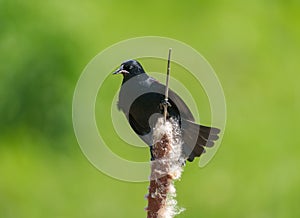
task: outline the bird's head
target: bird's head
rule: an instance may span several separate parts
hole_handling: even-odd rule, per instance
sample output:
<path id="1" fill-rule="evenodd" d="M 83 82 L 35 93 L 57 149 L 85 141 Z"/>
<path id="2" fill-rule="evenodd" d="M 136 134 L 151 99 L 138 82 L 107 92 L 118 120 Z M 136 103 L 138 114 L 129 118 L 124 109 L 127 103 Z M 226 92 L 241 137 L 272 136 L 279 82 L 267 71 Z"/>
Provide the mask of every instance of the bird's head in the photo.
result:
<path id="1" fill-rule="evenodd" d="M 133 77 L 137 75 L 144 74 L 145 72 L 143 68 L 139 62 L 135 60 L 130 60 L 123 62 L 117 70 L 113 73 L 114 75 L 119 74 L 123 74 L 124 79 L 128 79 Z"/>

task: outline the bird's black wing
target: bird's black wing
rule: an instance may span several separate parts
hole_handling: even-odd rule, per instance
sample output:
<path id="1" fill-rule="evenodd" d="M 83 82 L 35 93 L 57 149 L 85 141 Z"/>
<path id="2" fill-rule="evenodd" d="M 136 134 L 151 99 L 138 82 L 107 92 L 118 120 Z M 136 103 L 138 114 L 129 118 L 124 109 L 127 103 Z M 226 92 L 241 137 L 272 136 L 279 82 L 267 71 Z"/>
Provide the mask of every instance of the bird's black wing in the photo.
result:
<path id="1" fill-rule="evenodd" d="M 187 106 L 181 98 L 173 91 L 169 88 L 169 98 L 171 102 L 175 104 L 175 108 L 176 106 L 180 112 L 180 116 L 181 120 L 180 119 L 183 140 L 184 144 L 183 145 L 183 152 L 186 156 L 188 161 L 193 161 L 194 157 L 198 157 L 205 152 L 205 147 L 212 147 L 217 139 L 219 138 L 218 134 L 220 133 L 220 129 L 214 127 L 210 127 L 197 124 L 194 122 L 194 118 L 191 112 Z M 152 84 L 154 89 L 162 91 L 166 90 L 165 89 L 165 85 L 161 84 L 157 81 Z"/>
<path id="2" fill-rule="evenodd" d="M 214 141 L 218 139 L 218 134 L 220 130 L 216 128 L 204 126 L 194 123 L 194 118 L 190 110 L 184 102 L 173 90 L 169 89 L 169 101 L 171 105 L 168 110 L 170 116 L 178 118 L 181 125 L 182 135 L 184 143 L 183 146 L 183 152 L 188 161 L 193 161 L 194 157 L 198 157 L 205 151 L 205 147 L 210 147 L 214 145 Z M 152 145 L 151 126 L 152 128 L 150 116 L 156 113 L 161 114 L 160 103 L 164 100 L 165 86 L 153 78 L 149 77 L 139 81 L 136 85 L 131 91 L 135 92 L 138 90 L 146 90 L 146 92 L 138 97 L 134 101 L 130 106 L 129 113 L 127 117 L 132 128 L 141 138 L 145 142 L 150 146 Z M 125 96 L 123 96 L 123 100 L 125 100 Z M 121 103 L 120 105 L 125 108 Z"/>
<path id="3" fill-rule="evenodd" d="M 176 105 L 171 105 L 171 107 L 174 106 L 172 107 L 176 106 L 179 111 L 181 119 L 185 119 L 187 120 L 194 121 L 194 118 L 191 112 L 188 107 L 185 103 L 174 91 L 169 88 L 169 93 L 168 91 L 169 97 L 168 95 L 169 99 Z M 162 84 L 155 80 L 152 84 L 151 89 L 160 93 L 165 93 L 165 90 L 166 86 Z"/>
<path id="4" fill-rule="evenodd" d="M 143 136 L 150 133 L 152 127 L 154 127 L 158 113 L 162 115 L 163 111 L 160 107 L 161 102 L 164 100 L 165 88 L 166 86 L 160 83 L 155 79 L 145 74 L 135 78 L 138 78 L 132 85 L 126 88 L 126 93 L 122 89 L 119 98 L 119 104 L 125 113 L 127 107 L 128 113 L 127 118 L 130 124 L 133 129 L 139 136 Z M 171 117 L 176 117 L 180 123 L 182 119 L 194 121 L 194 117 L 189 109 L 182 99 L 173 91 L 169 89 L 169 101 L 172 106 L 168 108 L 168 112 Z M 132 95 L 131 92 L 141 92 L 142 94 L 137 97 L 131 104 L 127 106 L 125 99 Z"/>

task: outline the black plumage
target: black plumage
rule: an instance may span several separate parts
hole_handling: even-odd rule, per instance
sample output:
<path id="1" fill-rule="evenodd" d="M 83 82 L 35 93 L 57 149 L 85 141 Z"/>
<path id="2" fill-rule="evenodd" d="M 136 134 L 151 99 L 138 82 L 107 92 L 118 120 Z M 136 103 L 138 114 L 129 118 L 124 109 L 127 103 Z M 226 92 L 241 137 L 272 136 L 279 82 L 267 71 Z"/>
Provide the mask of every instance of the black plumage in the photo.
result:
<path id="1" fill-rule="evenodd" d="M 148 76 L 139 62 L 135 60 L 130 60 L 121 64 L 120 68 L 113 74 L 123 74 L 123 79 L 122 86 L 119 95 L 118 108 L 123 111 L 132 128 L 145 143 L 149 145 L 151 151 L 152 141 L 152 129 L 156 122 L 157 118 L 163 114 L 163 109 L 161 104 L 164 100 L 165 85 L 160 83 L 152 77 Z M 211 147 L 214 145 L 214 141 L 218 139 L 219 129 L 211 127 L 195 124 L 192 113 L 184 102 L 176 93 L 169 89 L 169 99 L 170 107 L 168 107 L 168 114 L 167 119 L 172 118 L 178 121 L 180 126 L 183 142 L 183 156 L 189 161 L 193 161 L 195 157 L 199 157 L 205 151 L 205 147 Z"/>

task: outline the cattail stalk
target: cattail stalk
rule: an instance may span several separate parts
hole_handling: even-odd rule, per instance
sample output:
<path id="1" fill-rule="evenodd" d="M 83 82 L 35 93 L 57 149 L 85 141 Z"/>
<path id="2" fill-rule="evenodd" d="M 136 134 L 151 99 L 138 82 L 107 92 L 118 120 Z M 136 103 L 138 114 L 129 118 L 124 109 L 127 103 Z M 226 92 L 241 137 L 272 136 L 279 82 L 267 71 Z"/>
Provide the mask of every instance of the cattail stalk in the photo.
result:
<path id="1" fill-rule="evenodd" d="M 154 159 L 151 163 L 151 171 L 149 193 L 147 197 L 148 201 L 147 214 L 147 218 L 171 218 L 180 213 L 184 209 L 179 209 L 177 206 L 177 201 L 175 200 L 176 194 L 176 190 L 174 186 L 174 181 L 180 178 L 182 171 L 182 166 L 184 165 L 184 161 L 181 150 L 182 143 L 179 125 L 175 120 L 171 119 L 164 122 L 164 117 L 159 118 L 153 131 L 153 140 L 154 142 L 152 150 Z"/>
<path id="2" fill-rule="evenodd" d="M 154 159 L 151 163 L 151 171 L 149 193 L 147 197 L 148 201 L 147 214 L 147 218 L 171 218 L 180 213 L 183 209 L 177 208 L 177 201 L 175 200 L 176 194 L 176 190 L 174 186 L 174 181 L 180 178 L 182 171 L 182 167 L 184 164 L 184 160 L 182 156 L 182 144 L 180 128 L 177 121 L 171 118 L 172 119 L 167 120 L 167 109 L 170 105 L 168 101 L 168 96 L 170 69 L 171 49 L 170 47 L 168 56 L 167 75 L 166 81 L 165 96 L 163 104 L 164 112 L 164 116 L 158 119 L 153 131 L 153 141 L 152 152 Z"/>

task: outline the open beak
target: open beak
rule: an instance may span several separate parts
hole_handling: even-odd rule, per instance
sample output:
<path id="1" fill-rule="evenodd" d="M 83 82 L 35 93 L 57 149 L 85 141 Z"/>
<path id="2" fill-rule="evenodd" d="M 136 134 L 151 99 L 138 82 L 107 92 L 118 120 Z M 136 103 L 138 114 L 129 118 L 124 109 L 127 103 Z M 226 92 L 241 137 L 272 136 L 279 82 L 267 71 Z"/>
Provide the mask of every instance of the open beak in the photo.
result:
<path id="1" fill-rule="evenodd" d="M 121 74 L 125 75 L 123 74 L 129 74 L 129 72 L 128 71 L 123 69 L 123 64 L 121 67 L 116 70 L 113 74 L 114 75 Z"/>

